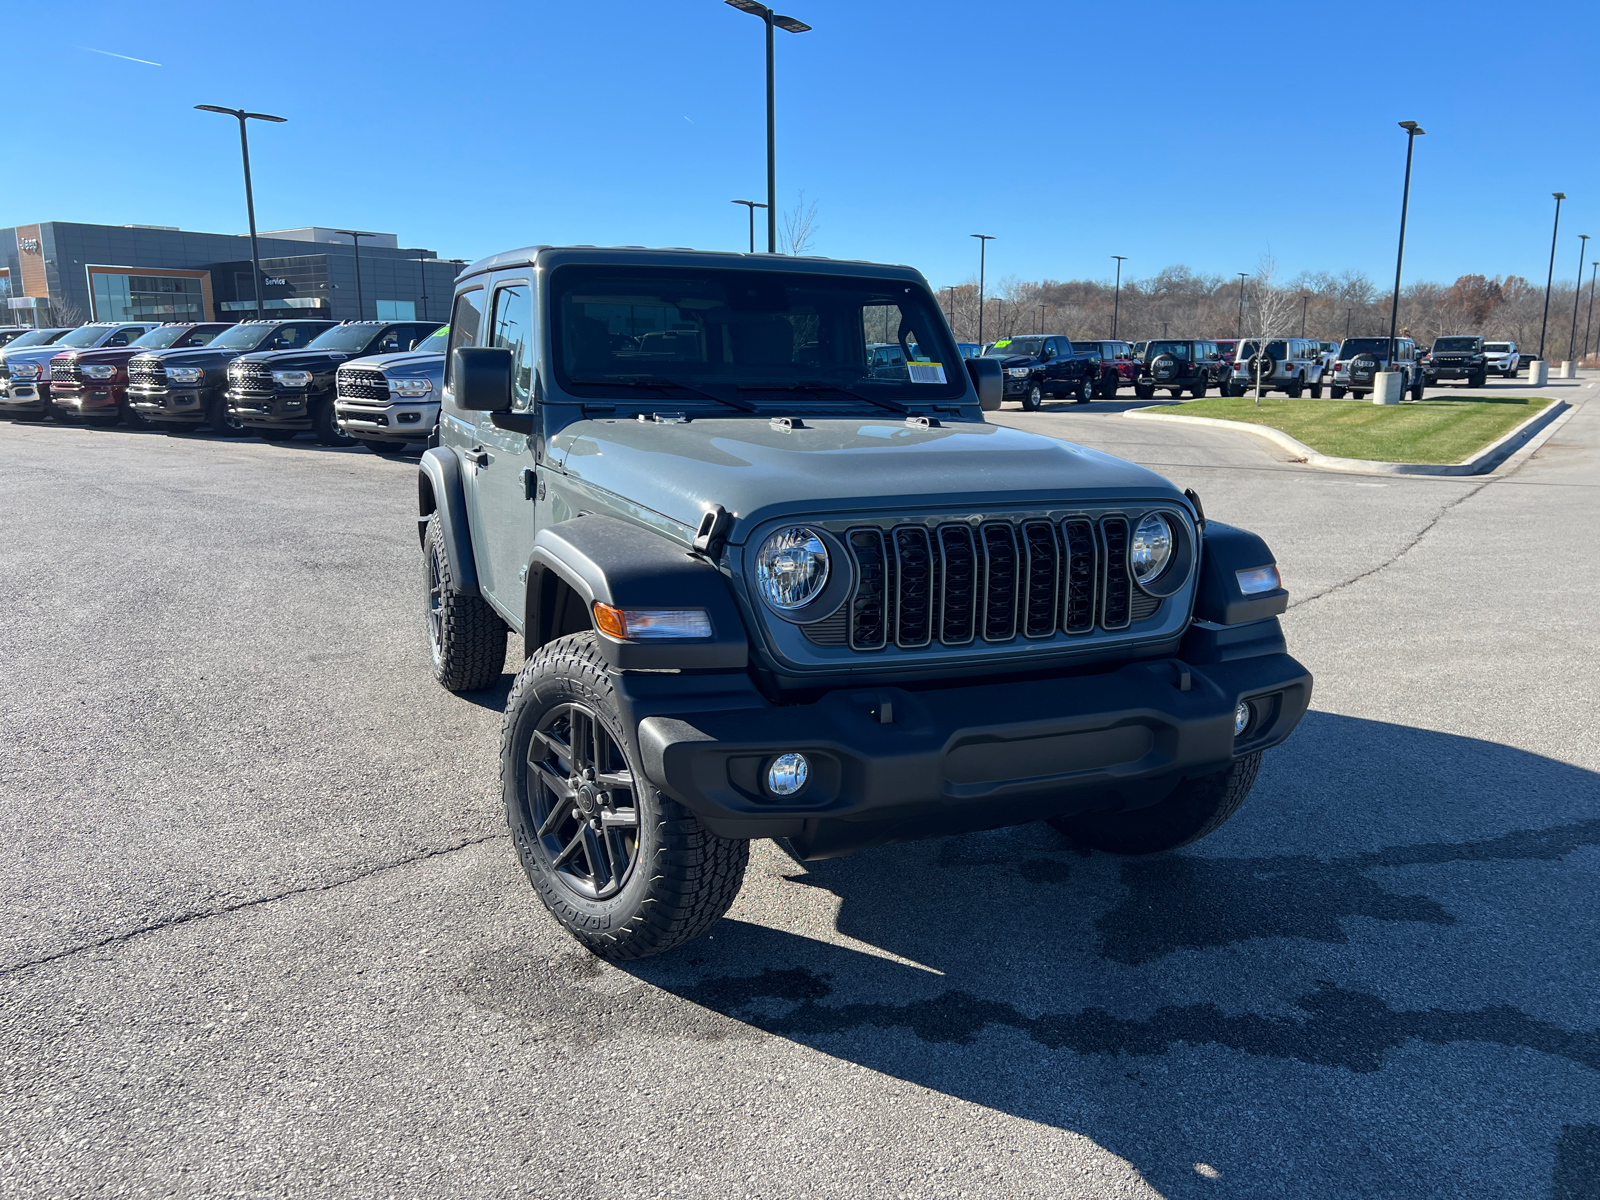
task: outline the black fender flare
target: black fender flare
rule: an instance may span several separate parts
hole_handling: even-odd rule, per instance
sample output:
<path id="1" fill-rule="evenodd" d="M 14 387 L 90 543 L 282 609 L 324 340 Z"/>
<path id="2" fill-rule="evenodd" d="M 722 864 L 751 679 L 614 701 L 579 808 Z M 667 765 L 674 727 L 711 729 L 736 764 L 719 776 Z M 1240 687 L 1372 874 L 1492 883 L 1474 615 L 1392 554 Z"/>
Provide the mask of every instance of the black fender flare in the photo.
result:
<path id="1" fill-rule="evenodd" d="M 439 519 L 449 566 L 459 594 L 477 596 L 480 591 L 472 547 L 459 459 L 452 450 L 435 446 L 425 451 L 420 460 L 418 482 L 419 498 L 418 537 L 425 547 L 428 520 L 436 515 Z"/>
<path id="2" fill-rule="evenodd" d="M 1281 585 L 1274 590 L 1247 596 L 1241 589 L 1237 576 L 1238 571 L 1276 565 L 1275 558 L 1263 539 L 1254 533 L 1212 520 L 1205 524 L 1201 540 L 1201 567 L 1194 609 L 1194 618 L 1220 625 L 1237 625 L 1279 615 L 1287 610 L 1288 593 Z"/>
<path id="3" fill-rule="evenodd" d="M 624 641 L 596 632 L 607 663 L 620 670 L 745 670 L 750 651 L 744 623 L 726 579 L 716 567 L 686 546 L 650 529 L 611 516 L 581 516 L 543 528 L 536 533 L 528 570 L 525 635 L 530 651 L 548 640 L 558 615 L 555 601 L 563 584 L 577 594 L 588 613 L 596 602 L 622 609 L 701 609 L 710 617 L 712 632 L 710 638 L 654 641 Z"/>

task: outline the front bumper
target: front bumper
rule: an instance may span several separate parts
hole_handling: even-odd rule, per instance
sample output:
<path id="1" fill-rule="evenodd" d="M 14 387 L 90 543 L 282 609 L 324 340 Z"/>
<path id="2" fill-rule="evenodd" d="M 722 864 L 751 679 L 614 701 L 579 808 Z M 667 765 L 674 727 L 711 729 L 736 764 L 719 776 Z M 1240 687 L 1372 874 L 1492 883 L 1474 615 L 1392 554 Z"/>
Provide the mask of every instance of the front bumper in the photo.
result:
<path id="1" fill-rule="evenodd" d="M 126 384 L 84 382 L 53 382 L 50 389 L 51 402 L 62 409 L 88 419 L 116 418 L 126 398 Z"/>
<path id="2" fill-rule="evenodd" d="M 338 424 L 350 435 L 365 440 L 391 441 L 398 445 L 427 441 L 438 421 L 440 406 L 437 401 L 395 401 L 385 404 L 356 400 L 336 399 L 335 413 Z"/>
<path id="3" fill-rule="evenodd" d="M 48 395 L 47 385 L 30 381 L 19 381 L 11 378 L 0 385 L 0 415 L 25 414 L 39 414 L 45 412 Z"/>
<path id="4" fill-rule="evenodd" d="M 1448 379 L 1468 379 L 1479 373 L 1503 369 L 1492 364 L 1485 363 L 1480 365 L 1464 364 L 1430 365 L 1423 368 L 1424 378 L 1429 380 Z"/>
<path id="5" fill-rule="evenodd" d="M 164 388 L 129 388 L 128 399 L 130 408 L 148 418 L 159 422 L 175 424 L 201 424 L 205 422 L 208 403 L 215 389 L 208 387 L 170 387 Z"/>
<path id="6" fill-rule="evenodd" d="M 1042 386 L 1041 381 L 1031 377 L 1019 379 L 1014 379 L 1007 377 L 1004 381 L 1003 395 L 1007 397 L 1026 396 L 1037 383 Z"/>
<path id="7" fill-rule="evenodd" d="M 313 429 L 312 412 L 315 404 L 324 397 L 308 391 L 282 391 L 273 393 L 243 392 L 230 388 L 226 394 L 229 413 L 247 427 L 264 427 L 304 431 Z"/>
<path id="8" fill-rule="evenodd" d="M 1199 666 L 1168 659 L 1131 664 L 1111 673 L 927 690 L 884 687 L 833 691 L 806 705 L 771 705 L 751 688 L 743 697 L 708 693 L 699 712 L 685 689 L 720 677 L 618 675 L 619 697 L 636 728 L 642 769 L 653 784 L 688 807 L 714 832 L 731 837 L 786 837 L 802 856 L 823 858 L 878 844 L 1018 824 L 1056 815 L 1096 810 L 1132 810 L 1159 802 L 1183 779 L 1216 772 L 1243 755 L 1278 744 L 1293 730 L 1309 704 L 1312 682 L 1306 670 L 1283 651 L 1277 621 L 1258 622 L 1262 654 Z M 761 785 L 773 757 L 799 751 L 811 761 L 811 780 L 792 798 L 773 797 Z M 1233 737 L 1234 710 L 1241 699 L 1252 701 L 1259 713 L 1241 738 Z"/>

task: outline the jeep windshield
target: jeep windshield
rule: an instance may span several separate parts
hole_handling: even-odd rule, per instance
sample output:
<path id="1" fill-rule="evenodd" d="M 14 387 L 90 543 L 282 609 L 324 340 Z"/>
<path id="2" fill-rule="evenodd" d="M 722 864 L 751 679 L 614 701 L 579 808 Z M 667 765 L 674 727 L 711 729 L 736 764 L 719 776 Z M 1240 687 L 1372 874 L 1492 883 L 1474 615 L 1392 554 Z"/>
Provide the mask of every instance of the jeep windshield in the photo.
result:
<path id="1" fill-rule="evenodd" d="M 1044 339 L 1036 337 L 1005 339 L 995 342 L 989 350 L 985 352 L 984 357 L 1007 357 L 1020 356 L 1038 358 L 1042 350 Z"/>
<path id="2" fill-rule="evenodd" d="M 1441 337 L 1436 340 L 1433 346 L 1433 353 L 1469 353 L 1476 352 L 1480 346 L 1480 340 L 1475 337 Z"/>
<path id="3" fill-rule="evenodd" d="M 965 396 L 968 382 L 941 315 L 923 288 L 902 281 L 789 272 L 716 268 L 619 266 L 572 264 L 551 273 L 553 370 L 561 388 L 579 397 L 619 397 L 624 389 L 656 393 L 677 405 L 719 402 L 725 407 L 794 406 L 797 398 L 822 404 L 898 408 L 906 403 L 951 402 Z"/>
<path id="4" fill-rule="evenodd" d="M 277 331 L 278 327 L 270 324 L 239 324 L 221 333 L 209 345 L 213 348 L 248 351 L 255 349 Z"/>

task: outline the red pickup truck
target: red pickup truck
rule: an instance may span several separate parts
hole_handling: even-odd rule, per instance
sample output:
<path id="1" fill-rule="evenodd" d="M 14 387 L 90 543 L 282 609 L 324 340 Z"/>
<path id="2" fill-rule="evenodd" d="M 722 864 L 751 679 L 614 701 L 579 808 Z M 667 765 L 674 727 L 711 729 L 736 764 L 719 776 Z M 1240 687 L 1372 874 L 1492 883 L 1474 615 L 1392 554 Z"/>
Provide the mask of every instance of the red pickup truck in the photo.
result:
<path id="1" fill-rule="evenodd" d="M 123 420 L 134 427 L 148 427 L 148 420 L 129 406 L 127 392 L 127 364 L 135 355 L 152 350 L 203 346 L 232 325 L 228 323 L 178 323 L 161 325 L 124 346 L 66 351 L 50 359 L 50 405 L 53 416 L 111 425 Z"/>

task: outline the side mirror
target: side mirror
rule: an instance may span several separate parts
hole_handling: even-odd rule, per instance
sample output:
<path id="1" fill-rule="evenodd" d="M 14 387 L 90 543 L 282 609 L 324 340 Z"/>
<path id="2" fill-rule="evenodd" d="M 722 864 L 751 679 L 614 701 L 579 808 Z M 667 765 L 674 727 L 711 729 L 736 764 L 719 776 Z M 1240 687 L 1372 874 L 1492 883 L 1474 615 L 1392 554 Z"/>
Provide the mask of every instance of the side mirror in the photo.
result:
<path id="1" fill-rule="evenodd" d="M 512 383 L 513 361 L 511 348 L 501 347 L 459 347 L 452 352 L 450 384 L 454 401 L 458 408 L 477 411 L 509 412 L 512 404 Z"/>
<path id="2" fill-rule="evenodd" d="M 997 359 L 980 357 L 966 360 L 965 365 L 978 396 L 980 407 L 983 411 L 994 411 L 1001 408 L 1003 400 L 1003 368 Z"/>

